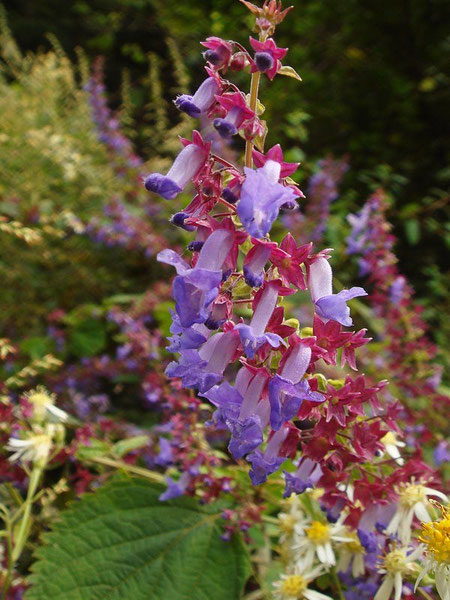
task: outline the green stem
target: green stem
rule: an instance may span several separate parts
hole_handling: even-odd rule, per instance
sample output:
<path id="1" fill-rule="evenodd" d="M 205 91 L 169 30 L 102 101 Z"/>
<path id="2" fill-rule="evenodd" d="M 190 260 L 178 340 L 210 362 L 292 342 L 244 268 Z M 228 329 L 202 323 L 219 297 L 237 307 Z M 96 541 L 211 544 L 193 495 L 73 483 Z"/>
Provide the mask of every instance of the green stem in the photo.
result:
<path id="1" fill-rule="evenodd" d="M 12 555 L 13 550 L 12 547 L 12 535 L 10 522 L 5 521 L 7 530 L 7 535 L 6 539 L 7 547 L 8 560 L 7 569 L 6 575 L 3 583 L 3 587 L 1 596 L 1 600 L 6 600 L 8 591 L 11 583 L 12 577 L 13 566 Z"/>
<path id="2" fill-rule="evenodd" d="M 331 572 L 332 578 L 334 582 L 336 590 L 338 597 L 339 600 L 345 600 L 342 589 L 340 581 L 335 568 L 332 568 L 330 572 Z"/>
<path id="3" fill-rule="evenodd" d="M 422 588 L 418 588 L 417 592 L 418 591 L 426 600 L 433 600 L 433 598 L 424 590 Z"/>
<path id="4" fill-rule="evenodd" d="M 14 547 L 12 555 L 12 563 L 15 564 L 22 552 L 28 536 L 31 512 L 34 496 L 36 492 L 43 470 L 42 466 L 34 466 L 31 475 L 26 499 L 24 505 L 24 513 L 22 518 L 17 536 L 14 542 Z"/>
<path id="5" fill-rule="evenodd" d="M 88 461 L 112 467 L 117 469 L 121 469 L 148 479 L 154 482 L 163 483 L 165 479 L 163 475 L 158 473 L 147 470 L 147 469 L 128 464 L 122 461 L 113 459 L 106 457 L 98 457 L 94 458 L 89 458 Z"/>
<path id="6" fill-rule="evenodd" d="M 262 74 L 258 71 L 252 74 L 251 80 L 250 93 L 250 104 L 249 108 L 254 112 L 256 112 L 260 79 Z M 254 144 L 250 141 L 246 141 L 245 158 L 245 166 L 251 168 L 252 166 L 252 152 Z"/>

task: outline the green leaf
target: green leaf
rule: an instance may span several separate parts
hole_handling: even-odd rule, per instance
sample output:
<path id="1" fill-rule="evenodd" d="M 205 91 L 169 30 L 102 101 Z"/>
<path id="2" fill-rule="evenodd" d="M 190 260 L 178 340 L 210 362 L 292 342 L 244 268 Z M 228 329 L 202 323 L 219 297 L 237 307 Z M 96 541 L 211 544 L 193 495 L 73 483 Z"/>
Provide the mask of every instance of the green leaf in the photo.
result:
<path id="1" fill-rule="evenodd" d="M 298 73 L 297 73 L 293 67 L 289 66 L 282 66 L 278 72 L 278 74 L 286 76 L 297 79 L 298 81 L 302 81 L 302 79 Z"/>
<path id="2" fill-rule="evenodd" d="M 105 348 L 106 344 L 106 333 L 104 324 L 98 320 L 93 318 L 87 318 L 77 324 L 70 336 L 70 347 L 73 353 L 79 357 L 88 356 L 94 356 Z"/>
<path id="3" fill-rule="evenodd" d="M 79 445 L 79 446 L 76 452 L 76 457 L 80 460 L 87 460 L 109 454 L 111 450 L 111 446 L 107 443 L 101 440 L 100 440 L 91 437 L 89 445 Z"/>
<path id="4" fill-rule="evenodd" d="M 112 448 L 112 453 L 117 456 L 121 457 L 134 450 L 146 446 L 149 442 L 149 436 L 143 435 L 135 436 L 127 439 L 121 440 L 114 444 Z"/>
<path id="5" fill-rule="evenodd" d="M 55 350 L 55 346 L 54 341 L 47 337 L 40 337 L 36 336 L 34 337 L 30 337 L 23 340 L 19 343 L 20 350 L 25 353 L 29 355 L 32 360 L 39 359 Z"/>
<path id="6" fill-rule="evenodd" d="M 93 494 L 87 494 L 63 513 L 51 532 L 44 536 L 45 545 L 37 550 L 38 558 L 29 581 L 32 587 L 25 593 L 26 600 L 200 600 L 239 600 L 250 571 L 248 556 L 240 536 L 236 535 L 227 543 L 220 539 L 221 507 L 216 505 L 200 506 L 194 498 L 181 498 L 161 503 L 158 498 L 163 488 L 139 479 L 125 479 L 111 482 Z"/>

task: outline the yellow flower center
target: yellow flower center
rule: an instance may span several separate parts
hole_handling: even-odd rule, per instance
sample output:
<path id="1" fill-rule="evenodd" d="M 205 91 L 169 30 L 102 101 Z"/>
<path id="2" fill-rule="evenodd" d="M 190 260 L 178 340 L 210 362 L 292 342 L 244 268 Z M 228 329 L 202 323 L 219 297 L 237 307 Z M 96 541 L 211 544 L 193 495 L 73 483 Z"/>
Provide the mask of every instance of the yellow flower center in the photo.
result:
<path id="1" fill-rule="evenodd" d="M 384 558 L 384 566 L 387 571 L 391 573 L 406 573 L 409 569 L 409 567 L 406 555 L 404 551 L 399 549 L 395 549 L 388 553 Z"/>
<path id="2" fill-rule="evenodd" d="M 313 521 L 310 527 L 306 529 L 306 534 L 309 539 L 316 544 L 322 544 L 330 541 L 331 535 L 329 526 L 318 521 Z"/>
<path id="3" fill-rule="evenodd" d="M 423 485 L 411 483 L 403 484 L 399 491 L 399 502 L 403 507 L 408 508 L 412 508 L 415 504 L 426 501 L 427 498 L 425 488 Z"/>
<path id="4" fill-rule="evenodd" d="M 291 575 L 284 579 L 281 586 L 281 590 L 286 596 L 290 596 L 296 598 L 301 598 L 303 594 L 307 587 L 307 582 L 302 576 L 298 575 Z"/>
<path id="5" fill-rule="evenodd" d="M 450 565 L 450 511 L 444 509 L 443 519 L 439 521 L 422 524 L 422 534 L 419 539 L 426 544 L 428 551 L 437 562 Z"/>
<path id="6" fill-rule="evenodd" d="M 46 406 L 54 404 L 54 399 L 45 389 L 40 386 L 40 387 L 33 391 L 25 395 L 27 399 L 33 407 L 33 416 L 35 420 L 39 421 L 43 421 L 45 417 L 46 411 Z"/>

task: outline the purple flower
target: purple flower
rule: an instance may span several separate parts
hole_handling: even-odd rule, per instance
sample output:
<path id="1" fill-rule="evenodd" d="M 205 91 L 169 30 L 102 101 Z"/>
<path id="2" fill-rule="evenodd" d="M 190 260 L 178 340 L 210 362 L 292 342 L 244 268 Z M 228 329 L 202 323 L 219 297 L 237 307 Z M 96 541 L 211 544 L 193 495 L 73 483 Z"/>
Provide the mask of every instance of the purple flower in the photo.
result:
<path id="1" fill-rule="evenodd" d="M 238 418 L 243 398 L 238 390 L 225 381 L 221 385 L 216 385 L 207 391 L 200 394 L 202 396 L 207 398 L 217 409 L 213 416 L 214 421 L 218 427 L 225 428 L 229 428 L 231 423 L 234 423 Z"/>
<path id="2" fill-rule="evenodd" d="M 164 501 L 176 498 L 182 496 L 185 492 L 191 480 L 191 477 L 189 473 L 183 473 L 178 481 L 174 481 L 172 478 L 168 477 L 166 478 L 166 482 L 168 486 L 165 492 L 162 493 L 159 497 L 159 501 Z"/>
<path id="3" fill-rule="evenodd" d="M 196 266 L 192 269 L 177 253 L 168 249 L 164 250 L 157 255 L 157 260 L 175 267 L 178 274 L 173 283 L 173 294 L 176 304 L 176 310 L 181 326 L 187 328 L 197 323 L 204 323 L 209 317 L 211 310 L 211 306 L 218 294 L 223 275 L 222 267 L 233 243 L 233 234 L 225 229 L 218 229 L 212 232 L 202 247 Z"/>
<path id="4" fill-rule="evenodd" d="M 167 348 L 168 351 L 173 353 L 188 349 L 197 349 L 205 343 L 209 334 L 208 328 L 201 324 L 196 324 L 186 328 L 182 327 L 178 316 L 174 311 L 170 310 L 172 317 L 172 322 L 170 330 L 174 335 L 166 339 L 172 343 Z"/>
<path id="5" fill-rule="evenodd" d="M 166 199 L 172 199 L 176 197 L 193 178 L 197 175 L 204 165 L 208 157 L 209 153 L 210 144 L 204 142 L 198 132 L 194 132 L 193 143 L 189 143 L 181 150 L 167 174 L 153 173 L 147 176 L 144 183 L 147 190 L 158 194 Z"/>
<path id="6" fill-rule="evenodd" d="M 285 491 L 282 497 L 286 498 L 294 494 L 302 494 L 306 489 L 314 487 L 321 477 L 323 473 L 320 464 L 308 458 L 304 457 L 300 460 L 296 473 L 289 473 L 284 470 L 285 478 Z"/>
<path id="7" fill-rule="evenodd" d="M 315 306 L 316 314 L 324 320 L 332 320 L 336 321 L 344 326 L 352 326 L 353 322 L 350 316 L 350 310 L 346 303 L 351 299 L 360 296 L 366 296 L 367 292 L 362 287 L 354 287 L 349 290 L 343 290 L 337 294 L 332 294 L 332 271 L 327 258 L 320 257 L 310 266 L 309 281 L 311 298 Z"/>
<path id="8" fill-rule="evenodd" d="M 303 344 L 298 343 L 291 351 L 285 363 L 280 375 L 276 374 L 269 384 L 269 399 L 271 408 L 270 419 L 271 426 L 273 430 L 278 430 L 284 422 L 288 421 L 294 417 L 298 412 L 303 400 L 308 400 L 316 402 L 323 402 L 325 398 L 322 394 L 316 392 L 312 392 L 307 381 L 302 379 L 309 365 L 311 358 L 311 349 Z"/>
<path id="9" fill-rule="evenodd" d="M 396 305 L 400 303 L 404 296 L 406 280 L 404 276 L 399 275 L 395 279 L 391 285 L 389 292 L 389 295 L 391 303 Z"/>
<path id="10" fill-rule="evenodd" d="M 155 464 L 161 466 L 165 467 L 173 462 L 173 450 L 170 442 L 168 439 L 161 437 L 159 440 L 159 452 L 155 459 Z"/>
<path id="11" fill-rule="evenodd" d="M 208 77 L 199 87 L 193 96 L 187 95 L 179 95 L 174 102 L 178 109 L 193 117 L 198 117 L 205 113 L 215 101 L 215 95 L 219 93 L 219 85 L 214 77 Z"/>
<path id="12" fill-rule="evenodd" d="M 169 377 L 181 377 L 183 387 L 197 389 L 203 393 L 207 391 L 222 380 L 224 371 L 226 367 L 232 359 L 239 343 L 239 338 L 235 330 L 224 333 L 218 333 L 211 337 L 202 347 L 199 351 L 193 350 L 182 350 L 179 362 L 170 362 L 165 371 Z"/>
<path id="13" fill-rule="evenodd" d="M 268 160 L 263 167 L 256 170 L 244 168 L 246 178 L 242 186 L 240 200 L 237 206 L 237 213 L 247 233 L 261 239 L 269 232 L 274 221 L 278 216 L 280 208 L 283 204 L 295 201 L 296 196 L 292 189 L 278 183 L 281 167 L 278 162 Z"/>
<path id="14" fill-rule="evenodd" d="M 263 285 L 264 281 L 264 267 L 272 252 L 273 244 L 269 243 L 256 243 L 245 259 L 243 268 L 244 278 L 247 284 L 251 287 L 259 287 Z"/>
<path id="15" fill-rule="evenodd" d="M 278 454 L 281 446 L 288 434 L 288 428 L 284 427 L 272 435 L 267 444 L 266 450 L 263 452 L 257 450 L 247 456 L 247 460 L 251 463 L 252 467 L 249 473 L 251 480 L 254 485 L 259 485 L 265 482 L 268 476 L 277 470 L 286 459 L 285 457 L 280 457 Z"/>
<path id="16" fill-rule="evenodd" d="M 240 459 L 257 448 L 263 442 L 263 431 L 260 417 L 256 415 L 253 415 L 245 419 L 238 419 L 230 424 L 230 428 L 232 435 L 228 448 L 235 459 Z"/>
<path id="17" fill-rule="evenodd" d="M 445 463 L 450 462 L 450 445 L 448 441 L 442 440 L 436 445 L 434 452 L 434 458 L 435 462 L 438 467 Z"/>
<path id="18" fill-rule="evenodd" d="M 245 353 L 248 358 L 254 358 L 258 349 L 266 343 L 268 343 L 275 348 L 279 347 L 283 342 L 282 338 L 278 335 L 273 333 L 264 333 L 277 302 L 278 296 L 278 286 L 277 282 L 269 282 L 264 289 L 261 297 L 257 305 L 250 323 L 250 325 L 240 324 L 236 325 L 235 329 L 238 330 L 242 345 Z"/>

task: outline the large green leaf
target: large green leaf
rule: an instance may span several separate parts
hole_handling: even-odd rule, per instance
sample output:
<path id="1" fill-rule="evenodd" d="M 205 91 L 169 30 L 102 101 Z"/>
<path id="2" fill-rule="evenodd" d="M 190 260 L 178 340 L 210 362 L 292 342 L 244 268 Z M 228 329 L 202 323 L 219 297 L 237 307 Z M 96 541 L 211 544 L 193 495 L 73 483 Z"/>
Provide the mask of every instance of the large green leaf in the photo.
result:
<path id="1" fill-rule="evenodd" d="M 112 481 L 94 494 L 88 494 L 62 514 L 60 520 L 44 539 L 45 543 L 37 552 L 37 558 L 30 581 L 32 585 L 25 595 L 27 600 L 239 600 L 249 571 L 249 563 L 245 548 L 239 536 L 234 536 L 230 542 L 224 542 L 220 537 L 220 509 L 217 505 L 199 506 L 196 500 L 187 497 L 165 502 L 158 501 L 162 488 L 138 479 Z"/>

